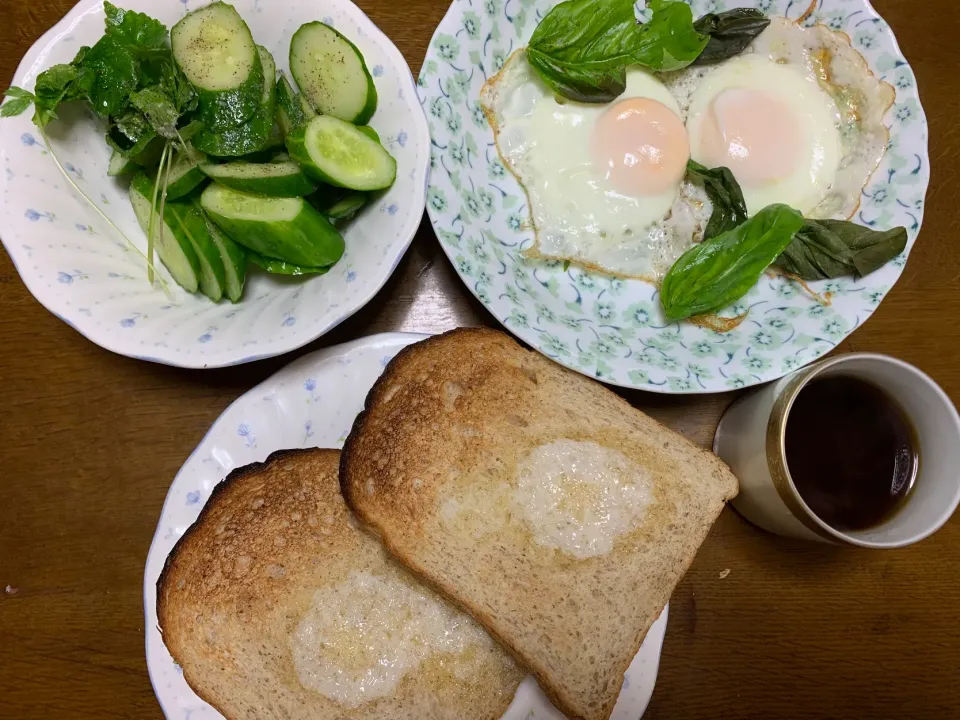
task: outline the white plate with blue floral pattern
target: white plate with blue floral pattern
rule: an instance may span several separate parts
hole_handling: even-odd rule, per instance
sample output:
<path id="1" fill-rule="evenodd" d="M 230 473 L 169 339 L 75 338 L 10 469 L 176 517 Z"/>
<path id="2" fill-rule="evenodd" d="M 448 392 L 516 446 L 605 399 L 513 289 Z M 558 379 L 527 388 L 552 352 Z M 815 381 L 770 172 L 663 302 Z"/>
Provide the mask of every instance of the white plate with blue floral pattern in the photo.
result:
<path id="1" fill-rule="evenodd" d="M 410 71 L 401 53 L 361 10 L 348 0 L 236 0 L 232 2 L 247 21 L 256 40 L 273 53 L 281 70 L 286 70 L 290 37 L 303 22 L 322 20 L 342 31 L 362 50 L 377 88 L 380 103 L 371 123 L 398 164 L 396 184 L 348 224 L 345 255 L 328 274 L 294 281 L 251 271 L 242 302 L 234 305 L 224 300 L 217 304 L 179 289 L 165 270 L 161 270 L 171 296 L 147 285 L 145 263 L 64 180 L 27 113 L 0 122 L 0 237 L 29 290 L 45 307 L 94 342 L 119 354 L 184 367 L 215 367 L 242 363 L 291 351 L 322 335 L 368 302 L 389 278 L 411 241 L 422 219 L 429 153 L 429 135 Z M 72 123 L 55 122 L 49 126 L 52 148 L 72 178 L 142 251 L 146 243 L 127 199 L 124 183 L 106 177 L 109 152 L 100 126 L 90 114 L 67 111 Z M 103 33 L 104 14 L 101 0 L 83 0 L 28 51 L 12 83 L 32 90 L 37 74 L 57 62 L 69 62 L 82 45 L 93 45 Z M 170 27 L 189 10 L 205 3 L 199 0 L 124 0 L 123 7 L 148 13 Z"/>
<path id="2" fill-rule="evenodd" d="M 417 83 L 432 135 L 431 174 L 426 206 L 443 248 L 469 289 L 514 334 L 544 354 L 573 369 L 615 385 L 665 393 L 718 392 L 774 380 L 822 356 L 868 319 L 899 277 L 920 227 L 929 175 L 926 122 L 919 100 L 914 75 L 901 53 L 891 30 L 865 0 L 813 0 L 814 11 L 803 20 L 806 25 L 820 22 L 847 33 L 874 72 L 896 88 L 896 102 L 884 118 L 892 135 L 884 159 L 864 190 L 855 221 L 880 228 L 905 225 L 909 236 L 907 252 L 863 279 L 845 278 L 811 285 L 831 300 L 829 307 L 815 302 L 793 282 L 783 277 L 765 277 L 728 314 L 749 313 L 744 323 L 724 334 L 690 324 L 665 322 L 654 285 L 637 280 L 623 280 L 551 262 L 525 259 L 520 253 L 534 242 L 523 189 L 498 159 L 492 132 L 479 105 L 480 88 L 487 78 L 498 71 L 511 52 L 525 45 L 540 19 L 558 0 L 455 0 L 433 37 Z M 742 6 L 757 7 L 766 13 L 800 19 L 811 4 L 806 0 L 689 0 L 695 15 Z"/>
<path id="3" fill-rule="evenodd" d="M 317 351 L 295 361 L 232 403 L 213 425 L 178 473 L 168 493 L 147 560 L 144 578 L 144 602 L 147 665 L 154 690 L 168 720 L 212 720 L 222 716 L 191 690 L 167 650 L 157 627 L 156 604 L 156 584 L 169 552 L 199 514 L 215 486 L 233 469 L 262 460 L 279 449 L 310 447 L 341 448 L 357 414 L 362 410 L 366 395 L 389 361 L 403 348 L 426 337 L 406 332 L 377 335 Z M 650 630 L 640 650 L 628 670 L 613 720 L 637 720 L 643 713 L 653 692 L 668 613 L 666 608 Z M 539 690 L 530 676 L 523 682 L 503 720 L 564 720 Z"/>

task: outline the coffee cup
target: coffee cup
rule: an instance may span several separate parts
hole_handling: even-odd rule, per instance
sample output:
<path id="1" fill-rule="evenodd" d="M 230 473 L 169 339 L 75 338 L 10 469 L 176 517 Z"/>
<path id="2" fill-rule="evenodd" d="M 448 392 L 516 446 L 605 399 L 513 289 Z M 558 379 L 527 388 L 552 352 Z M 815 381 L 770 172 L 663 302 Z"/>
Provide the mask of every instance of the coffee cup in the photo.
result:
<path id="1" fill-rule="evenodd" d="M 950 517 L 960 502 L 960 417 L 949 397 L 931 378 L 913 366 L 891 357 L 872 353 L 850 353 L 821 360 L 738 399 L 725 413 L 715 433 L 714 452 L 730 466 L 740 481 L 740 494 L 731 503 L 744 518 L 767 531 L 790 537 L 875 548 L 896 548 L 920 541 L 938 530 Z M 914 431 L 917 456 L 912 487 L 897 510 L 873 526 L 854 529 L 833 524 L 812 509 L 795 483 L 787 457 L 787 429 L 798 395 L 815 381 L 844 377 L 859 379 L 880 389 L 897 405 Z M 829 490 L 829 477 L 825 477 L 825 487 Z"/>

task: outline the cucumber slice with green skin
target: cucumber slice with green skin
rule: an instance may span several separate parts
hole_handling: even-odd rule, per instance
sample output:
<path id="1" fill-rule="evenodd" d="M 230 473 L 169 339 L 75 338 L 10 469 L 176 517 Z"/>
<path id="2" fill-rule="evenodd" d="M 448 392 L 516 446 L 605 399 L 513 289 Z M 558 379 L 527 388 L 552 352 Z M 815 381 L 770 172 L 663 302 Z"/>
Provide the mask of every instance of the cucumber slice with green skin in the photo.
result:
<path id="1" fill-rule="evenodd" d="M 377 132 L 371 126 L 367 125 L 356 126 L 358 130 L 366 135 L 371 139 L 380 144 L 380 138 Z"/>
<path id="2" fill-rule="evenodd" d="M 374 113 L 377 105 L 377 94 L 373 79 L 366 66 L 363 56 L 353 43 L 334 29 L 320 22 L 311 22 L 300 27 L 291 40 L 289 65 L 295 81 L 303 93 L 319 113 L 332 116 L 359 125 L 367 123 Z"/>
<path id="3" fill-rule="evenodd" d="M 193 203 L 167 202 L 163 214 L 172 218 L 171 224 L 174 228 L 179 227 L 193 245 L 200 263 L 199 291 L 217 303 L 223 296 L 226 282 L 224 264 L 219 250 L 207 226 L 207 222 L 200 208 Z"/>
<path id="4" fill-rule="evenodd" d="M 305 125 L 295 129 L 287 138 L 287 148 L 290 155 L 310 175 L 329 184 L 356 190 L 376 190 L 386 188 L 393 184 L 396 174 L 396 161 L 383 147 L 355 126 L 328 115 L 319 115 Z"/>
<path id="5" fill-rule="evenodd" d="M 188 194 L 205 181 L 207 176 L 199 167 L 200 163 L 204 163 L 208 160 L 204 154 L 194 151 L 192 158 L 184 154 L 178 154 L 170 169 L 167 191 L 167 201 L 175 200 Z"/>
<path id="6" fill-rule="evenodd" d="M 201 195 L 201 205 L 211 219 L 233 240 L 262 255 L 306 267 L 322 267 L 332 265 L 338 261 L 344 252 L 344 242 L 339 233 L 327 219 L 301 198 L 269 198 L 241 192 L 213 182 Z"/>
<path id="7" fill-rule="evenodd" d="M 304 174 L 295 161 L 261 164 L 238 162 L 219 165 L 207 165 L 200 167 L 207 176 L 225 186 L 248 193 L 276 197 L 301 197 L 312 193 L 316 188 L 316 183 Z"/>
<path id="8" fill-rule="evenodd" d="M 231 302 L 236 303 L 241 299 L 246 278 L 248 263 L 248 251 L 223 233 L 209 218 L 199 205 L 199 198 L 196 202 L 196 206 L 201 212 L 211 237 L 219 252 L 224 267 L 225 277 L 224 293 Z"/>
<path id="9" fill-rule="evenodd" d="M 265 257 L 256 253 L 250 253 L 250 260 L 251 262 L 269 273 L 293 276 L 326 274 L 329 270 L 331 266 L 319 267 L 304 267 L 283 261 Z"/>
<path id="10" fill-rule="evenodd" d="M 266 149 L 273 143 L 273 147 L 282 146 L 282 137 L 278 134 L 274 137 L 275 95 L 275 64 L 271 55 L 264 48 L 257 46 L 263 69 L 267 74 L 265 82 L 262 84 L 260 102 L 254 115 L 240 125 L 219 131 L 205 129 L 198 133 L 193 142 L 194 146 L 203 152 L 216 157 L 236 157 Z"/>
<path id="11" fill-rule="evenodd" d="M 237 11 L 230 5 L 220 2 L 214 2 L 187 14 L 171 30 L 171 45 L 175 62 L 198 93 L 200 117 L 206 125 L 208 132 L 216 133 L 244 124 L 257 113 L 261 107 L 265 78 L 275 79 L 263 65 L 251 32 Z"/>
<path id="12" fill-rule="evenodd" d="M 288 135 L 294 129 L 303 124 L 316 115 L 316 112 L 306 99 L 295 91 L 284 73 L 280 73 L 277 85 L 277 121 L 284 136 Z"/>
<path id="13" fill-rule="evenodd" d="M 112 177 L 120 176 L 132 173 L 140 170 L 140 166 L 132 159 L 126 157 L 116 149 L 114 149 L 109 162 L 107 174 Z"/>
<path id="14" fill-rule="evenodd" d="M 165 208 L 164 219 L 157 217 L 154 226 L 157 254 L 176 282 L 184 289 L 191 293 L 195 293 L 199 287 L 200 263 L 192 242 L 178 226 L 174 217 Z M 130 200 L 139 223 L 145 233 L 149 232 L 151 214 L 155 212 L 152 208 L 153 184 L 145 174 L 141 173 L 134 177 L 129 190 Z"/>
<path id="15" fill-rule="evenodd" d="M 333 220 L 345 220 L 353 217 L 368 201 L 369 195 L 366 193 L 351 191 L 341 199 L 329 207 L 324 214 L 329 218 Z"/>
<path id="16" fill-rule="evenodd" d="M 369 194 L 362 192 L 327 186 L 321 188 L 309 197 L 308 201 L 322 214 L 332 220 L 341 220 L 351 218 L 369 199 Z"/>

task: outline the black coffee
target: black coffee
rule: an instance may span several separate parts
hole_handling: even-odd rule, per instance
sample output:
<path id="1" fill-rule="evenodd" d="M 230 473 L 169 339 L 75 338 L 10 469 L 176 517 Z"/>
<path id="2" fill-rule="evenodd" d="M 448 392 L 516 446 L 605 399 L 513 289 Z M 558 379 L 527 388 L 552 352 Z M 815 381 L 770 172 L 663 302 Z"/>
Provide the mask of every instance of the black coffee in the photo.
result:
<path id="1" fill-rule="evenodd" d="M 913 487 L 919 464 L 919 450 L 914 429 L 905 413 L 885 391 L 869 382 L 850 376 L 837 375 L 814 380 L 800 391 L 786 420 L 785 449 L 788 469 L 799 494 L 814 513 L 829 526 L 842 531 L 867 529 L 881 523 L 898 510 Z"/>

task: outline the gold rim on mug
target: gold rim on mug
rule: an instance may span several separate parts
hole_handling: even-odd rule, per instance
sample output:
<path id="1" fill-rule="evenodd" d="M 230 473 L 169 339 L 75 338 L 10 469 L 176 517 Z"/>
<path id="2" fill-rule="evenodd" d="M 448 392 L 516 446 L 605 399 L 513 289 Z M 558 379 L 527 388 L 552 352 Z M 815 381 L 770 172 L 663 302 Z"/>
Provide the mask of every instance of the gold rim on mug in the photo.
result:
<path id="1" fill-rule="evenodd" d="M 848 535 L 831 527 L 817 516 L 802 498 L 794 483 L 787 466 L 785 443 L 786 424 L 792 406 L 800 392 L 815 378 L 833 366 L 855 359 L 874 359 L 886 361 L 891 358 L 875 353 L 849 353 L 825 359 L 802 370 L 787 384 L 773 405 L 767 427 L 765 447 L 769 471 L 778 494 L 791 513 L 808 529 L 829 542 L 861 545 Z"/>

